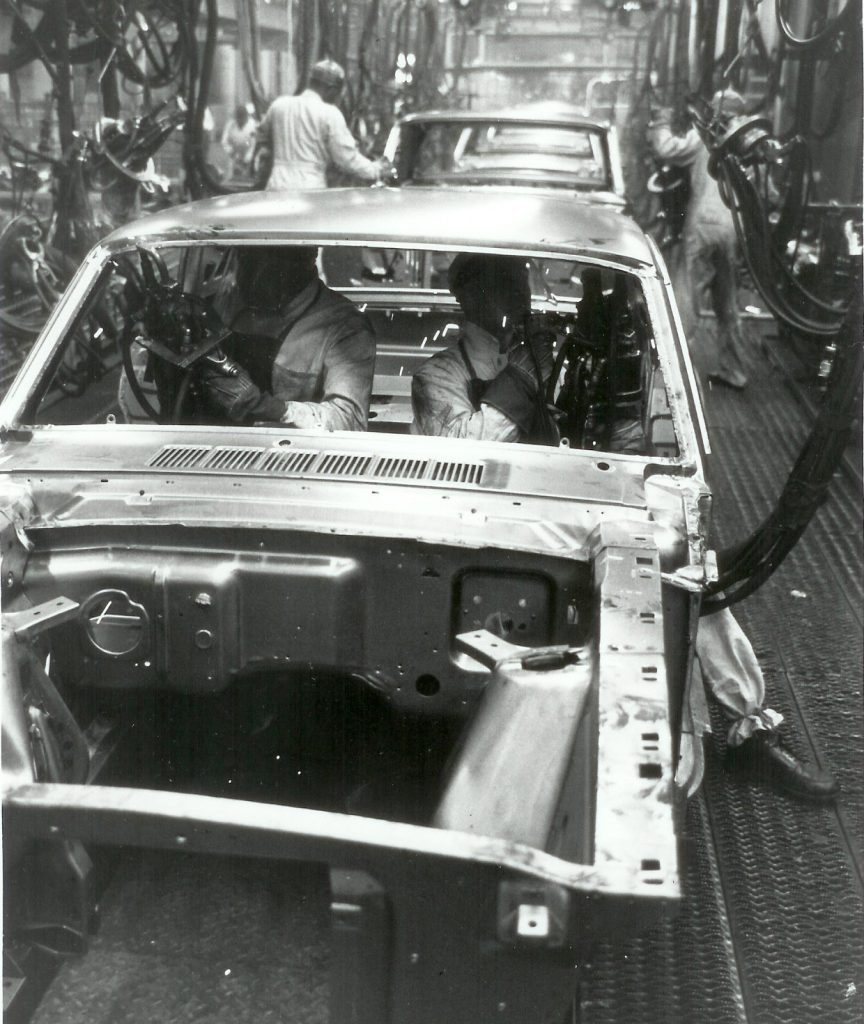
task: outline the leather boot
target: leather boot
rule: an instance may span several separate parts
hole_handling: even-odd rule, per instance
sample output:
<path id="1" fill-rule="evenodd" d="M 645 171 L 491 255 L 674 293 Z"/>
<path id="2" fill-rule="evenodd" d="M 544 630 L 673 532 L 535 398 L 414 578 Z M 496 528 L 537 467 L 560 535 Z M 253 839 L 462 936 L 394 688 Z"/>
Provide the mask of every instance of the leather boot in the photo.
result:
<path id="1" fill-rule="evenodd" d="M 779 788 L 796 797 L 817 802 L 829 802 L 834 800 L 840 791 L 840 785 L 831 773 L 803 761 L 786 748 L 777 733 L 759 730 L 738 746 L 729 748 L 727 757 L 730 767 L 750 770 L 760 781 L 771 780 Z"/>

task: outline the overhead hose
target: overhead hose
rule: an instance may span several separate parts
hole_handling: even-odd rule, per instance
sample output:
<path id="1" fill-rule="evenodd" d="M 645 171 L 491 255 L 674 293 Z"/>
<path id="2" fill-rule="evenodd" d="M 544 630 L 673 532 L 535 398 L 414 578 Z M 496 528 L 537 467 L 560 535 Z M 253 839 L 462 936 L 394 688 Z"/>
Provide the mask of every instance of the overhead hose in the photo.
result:
<path id="1" fill-rule="evenodd" d="M 203 127 L 216 53 L 218 9 L 216 0 L 205 0 L 205 41 L 200 66 L 197 59 L 194 24 L 187 27 L 191 40 L 187 94 L 186 135 L 184 149 L 184 162 L 187 174 L 187 186 L 193 198 L 200 198 L 207 195 L 227 194 L 251 190 L 250 187 L 233 188 L 226 185 L 214 174 L 204 157 L 203 142 Z"/>
<path id="2" fill-rule="evenodd" d="M 837 338 L 837 353 L 822 404 L 813 427 L 791 471 L 775 509 L 748 539 L 721 551 L 718 556 L 719 578 L 707 587 L 701 614 L 711 614 L 734 604 L 750 595 L 769 578 L 793 548 L 823 501 L 844 452 L 858 405 L 857 398 L 864 369 L 864 286 L 859 265 L 853 296 Z"/>
<path id="3" fill-rule="evenodd" d="M 798 37 L 794 32 L 789 24 L 785 9 L 786 5 L 785 0 L 775 0 L 775 12 L 777 25 L 784 40 L 790 48 L 801 50 L 812 50 L 834 37 L 848 26 L 854 25 L 854 19 L 856 15 L 860 17 L 860 0 L 849 0 L 843 10 L 821 30 L 808 37 Z"/>
<path id="4" fill-rule="evenodd" d="M 241 0 L 237 10 L 238 30 L 238 38 L 244 73 L 257 116 L 262 117 L 268 107 L 268 99 L 260 78 L 260 51 L 258 33 L 257 9 L 255 3 L 248 0 Z"/>
<path id="5" fill-rule="evenodd" d="M 773 228 L 756 189 L 736 159 L 730 155 L 718 161 L 718 182 L 721 186 L 721 194 L 731 210 L 737 236 L 749 270 L 769 310 L 779 319 L 794 329 L 819 337 L 832 337 L 837 334 L 845 309 L 827 304 L 804 288 L 795 277 L 774 237 Z M 793 305 L 793 297 L 799 301 Z"/>

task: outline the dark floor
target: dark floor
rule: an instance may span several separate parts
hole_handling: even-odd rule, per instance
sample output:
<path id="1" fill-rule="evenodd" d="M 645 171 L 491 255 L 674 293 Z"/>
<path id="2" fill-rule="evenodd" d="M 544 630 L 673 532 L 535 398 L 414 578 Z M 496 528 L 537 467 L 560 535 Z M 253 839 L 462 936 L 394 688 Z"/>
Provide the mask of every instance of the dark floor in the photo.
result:
<path id="1" fill-rule="evenodd" d="M 601 948 L 583 973 L 581 1024 L 844 1024 L 864 1020 L 864 858 L 864 742 L 862 738 L 862 547 L 860 448 L 855 445 L 828 498 L 789 559 L 766 585 L 735 611 L 752 640 L 765 672 L 770 704 L 785 715 L 789 746 L 835 771 L 844 790 L 837 809 L 804 806 L 725 769 L 722 723 L 710 738 L 705 786 L 689 808 L 682 845 L 684 901 L 677 920 L 616 948 Z M 156 853 L 122 856 L 104 898 L 104 921 L 89 956 L 64 966 L 33 1019 L 38 1024 L 124 1024 L 281 1021 L 290 1024 L 326 1022 L 329 943 L 326 875 L 314 866 L 281 865 Z M 808 428 L 818 393 L 802 376 L 802 362 L 761 323 L 753 322 L 752 383 L 745 393 L 709 389 L 705 397 L 715 451 L 716 519 L 719 545 L 744 535 L 769 511 Z M 697 334 L 709 346 L 712 323 L 705 320 Z"/>

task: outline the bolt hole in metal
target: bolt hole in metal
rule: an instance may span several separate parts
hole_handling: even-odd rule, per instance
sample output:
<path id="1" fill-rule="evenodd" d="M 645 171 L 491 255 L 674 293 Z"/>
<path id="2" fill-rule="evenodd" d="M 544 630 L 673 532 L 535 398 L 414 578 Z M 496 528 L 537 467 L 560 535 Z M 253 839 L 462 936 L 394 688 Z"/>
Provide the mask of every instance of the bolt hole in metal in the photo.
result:
<path id="1" fill-rule="evenodd" d="M 415 680 L 415 688 L 422 696 L 431 697 L 436 695 L 440 690 L 441 684 L 437 677 L 431 674 L 422 674 Z"/>

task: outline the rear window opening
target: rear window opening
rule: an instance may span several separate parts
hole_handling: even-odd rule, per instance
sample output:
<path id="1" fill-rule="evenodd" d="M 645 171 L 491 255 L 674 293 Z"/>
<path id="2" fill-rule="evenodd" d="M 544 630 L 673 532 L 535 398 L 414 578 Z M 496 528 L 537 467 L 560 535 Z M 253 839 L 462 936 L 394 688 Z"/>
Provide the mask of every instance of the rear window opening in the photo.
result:
<path id="1" fill-rule="evenodd" d="M 541 178 L 544 185 L 593 190 L 614 188 L 604 133 L 599 130 L 584 126 L 513 123 L 479 119 L 471 122 L 417 122 L 400 125 L 395 160 L 399 180 L 420 184 L 462 183 L 478 178 L 488 177 L 496 179 L 510 175 Z"/>

